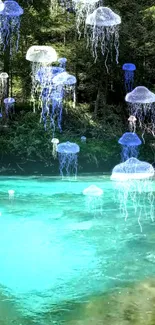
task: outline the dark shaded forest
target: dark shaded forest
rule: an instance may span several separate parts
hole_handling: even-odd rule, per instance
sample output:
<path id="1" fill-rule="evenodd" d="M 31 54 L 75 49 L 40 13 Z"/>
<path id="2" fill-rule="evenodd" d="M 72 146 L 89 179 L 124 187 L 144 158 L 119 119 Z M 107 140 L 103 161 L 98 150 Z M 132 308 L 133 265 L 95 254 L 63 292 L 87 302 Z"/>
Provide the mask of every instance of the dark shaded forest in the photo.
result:
<path id="1" fill-rule="evenodd" d="M 115 12 L 121 16 L 122 22 L 120 26 L 119 64 L 116 64 L 114 52 L 108 63 L 109 69 L 108 74 L 104 61 L 104 57 L 99 53 L 96 64 L 90 53 L 90 49 L 86 47 L 86 39 L 82 36 L 79 41 L 75 21 L 75 14 L 65 12 L 61 7 L 52 5 L 50 0 L 36 0 L 30 1 L 20 0 L 19 4 L 23 7 L 24 13 L 21 19 L 19 50 L 10 56 L 7 48 L 0 55 L 0 70 L 9 73 L 9 94 L 16 99 L 15 114 L 9 119 L 4 116 L 0 122 L 0 158 L 1 162 L 0 169 L 1 174 L 58 174 L 58 162 L 52 157 L 52 133 L 50 125 L 45 133 L 43 125 L 40 121 L 40 109 L 33 113 L 31 98 L 31 65 L 25 58 L 28 48 L 33 45 L 51 45 L 56 49 L 58 56 L 67 58 L 67 71 L 76 76 L 77 80 L 76 94 L 78 98 L 75 109 L 70 102 L 65 102 L 63 110 L 62 134 L 57 129 L 55 137 L 61 141 L 68 141 L 75 142 L 80 145 L 79 164 L 79 172 L 110 172 L 115 165 L 120 162 L 120 153 L 121 149 L 118 140 L 121 135 L 128 130 L 128 120 L 129 114 L 127 106 L 124 100 L 125 94 L 122 66 L 125 62 L 133 62 L 136 66 L 134 86 L 145 86 L 155 93 L 155 44 L 154 40 L 155 30 L 155 7 L 152 0 L 122 0 L 111 0 L 104 2 L 104 6 L 108 6 Z M 145 133 L 145 143 L 141 146 L 139 158 L 151 163 L 155 162 L 155 141 L 152 134 Z M 87 136 L 87 143 L 81 143 L 81 135 Z M 137 129 L 137 132 L 141 138 L 142 130 Z M 4 110 L 3 103 L 1 103 L 2 113 Z"/>

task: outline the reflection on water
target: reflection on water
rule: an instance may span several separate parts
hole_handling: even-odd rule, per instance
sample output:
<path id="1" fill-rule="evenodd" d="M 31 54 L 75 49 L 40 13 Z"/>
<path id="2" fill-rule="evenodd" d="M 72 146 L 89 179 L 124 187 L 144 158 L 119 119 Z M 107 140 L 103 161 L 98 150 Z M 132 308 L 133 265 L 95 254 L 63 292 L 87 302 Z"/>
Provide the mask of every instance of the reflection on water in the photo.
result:
<path id="1" fill-rule="evenodd" d="M 63 182 L 55 179 L 7 178 L 0 179 L 0 262 L 0 283 L 1 287 L 0 306 L 0 325 L 14 324 L 19 325 L 35 325 L 64 324 L 68 325 L 99 324 L 111 325 L 144 324 L 155 325 L 153 312 L 155 301 L 155 284 L 153 280 L 154 274 L 155 255 L 154 251 L 155 235 L 155 223 L 150 218 L 150 207 L 147 200 L 145 207 L 145 214 L 141 221 L 143 225 L 143 230 L 141 234 L 135 213 L 135 209 L 128 201 L 128 219 L 124 221 L 124 216 L 119 209 L 120 203 L 116 199 L 112 182 L 107 178 L 94 178 L 81 178 L 76 182 Z M 103 190 L 101 214 L 100 204 L 91 209 L 87 208 L 82 191 L 93 183 Z M 15 190 L 14 200 L 9 200 L 8 189 Z"/>

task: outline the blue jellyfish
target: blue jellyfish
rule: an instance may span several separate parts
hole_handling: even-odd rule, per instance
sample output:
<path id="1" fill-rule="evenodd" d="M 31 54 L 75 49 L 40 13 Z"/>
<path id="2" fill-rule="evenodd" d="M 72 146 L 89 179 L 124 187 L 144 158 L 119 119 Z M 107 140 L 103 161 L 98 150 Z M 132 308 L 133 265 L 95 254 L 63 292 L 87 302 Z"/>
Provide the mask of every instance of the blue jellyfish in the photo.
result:
<path id="1" fill-rule="evenodd" d="M 136 66 L 132 63 L 127 63 L 123 64 L 122 68 L 124 72 L 124 78 L 125 88 L 126 92 L 128 92 L 132 91 L 134 82 L 134 71 L 136 70 Z"/>
<path id="2" fill-rule="evenodd" d="M 122 156 L 122 161 L 125 161 L 130 158 L 133 157 L 137 158 L 138 154 L 138 146 L 141 145 L 142 141 L 140 139 L 137 135 L 136 133 L 128 132 L 127 132 L 122 135 L 122 136 L 118 141 L 118 143 L 122 145 L 122 151 L 121 158 Z"/>
<path id="3" fill-rule="evenodd" d="M 67 60 L 64 56 L 64 58 L 59 58 L 58 61 L 60 65 L 60 67 L 64 69 L 65 70 L 66 70 L 66 66 Z"/>
<path id="4" fill-rule="evenodd" d="M 86 137 L 85 136 L 81 136 L 81 141 L 82 143 L 86 143 Z"/>
<path id="5" fill-rule="evenodd" d="M 76 176 L 75 177 L 77 176 L 78 156 L 77 154 L 79 153 L 80 149 L 80 148 L 76 143 L 72 143 L 68 141 L 67 142 L 58 144 L 56 149 L 58 154 L 59 162 L 59 166 L 60 174 L 63 178 L 64 174 L 64 170 L 66 171 L 66 175 L 69 176 L 72 174 Z"/>
<path id="6" fill-rule="evenodd" d="M 4 7 L 3 11 L 0 12 L 0 33 L 1 41 L 3 45 L 3 51 L 9 44 L 10 50 L 10 54 L 12 54 L 13 44 L 15 37 L 16 39 L 16 51 L 18 51 L 18 47 L 20 32 L 19 33 L 20 27 L 20 18 L 23 13 L 23 10 L 16 1 L 12 0 L 6 0 L 4 3 L 5 6 Z"/>
<path id="7" fill-rule="evenodd" d="M 131 115 L 133 115 L 136 117 L 140 127 L 142 128 L 145 133 L 145 129 L 146 130 L 150 133 L 152 133 L 154 137 L 155 135 L 155 108 L 154 110 L 155 104 L 155 94 L 147 89 L 147 88 L 143 86 L 139 86 L 130 92 L 125 96 L 125 100 L 128 104 L 129 110 Z"/>
<path id="8" fill-rule="evenodd" d="M 15 111 L 14 107 L 15 103 L 15 99 L 10 97 L 4 99 L 5 111 L 7 117 L 9 117 L 9 114 L 11 117 L 13 113 L 14 115 Z"/>
<path id="9" fill-rule="evenodd" d="M 148 214 L 153 222 L 154 218 L 154 192 L 152 184 L 152 180 L 154 175 L 154 169 L 152 165 L 148 163 L 143 161 L 139 161 L 138 159 L 134 158 L 129 158 L 128 160 L 115 166 L 112 171 L 111 180 L 115 181 L 114 186 L 118 194 L 118 198 L 121 210 L 125 218 L 126 222 L 130 212 L 132 217 L 135 215 L 136 218 L 138 218 L 138 223 L 142 232 L 142 226 L 140 220 L 142 215 L 148 218 Z M 134 222 L 132 219 L 132 224 Z"/>

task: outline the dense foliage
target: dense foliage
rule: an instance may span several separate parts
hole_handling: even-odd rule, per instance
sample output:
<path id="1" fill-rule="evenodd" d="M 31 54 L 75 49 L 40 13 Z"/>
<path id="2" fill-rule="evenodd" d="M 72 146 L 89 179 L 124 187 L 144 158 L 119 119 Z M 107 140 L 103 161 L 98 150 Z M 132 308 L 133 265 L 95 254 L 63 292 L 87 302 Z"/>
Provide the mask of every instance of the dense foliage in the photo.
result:
<path id="1" fill-rule="evenodd" d="M 47 0 L 42 1 L 38 0 L 29 1 L 19 0 L 20 5 L 24 8 L 24 14 L 21 21 L 20 42 L 19 52 L 10 57 L 7 50 L 0 57 L 1 61 L 0 67 L 1 71 L 5 71 L 12 75 L 12 82 L 10 81 L 11 94 L 16 100 L 16 113 L 10 121 L 2 120 L 1 125 L 0 151 L 2 172 L 14 171 L 19 173 L 30 172 L 41 172 L 54 173 L 58 172 L 58 167 L 52 156 L 52 147 L 51 143 L 52 135 L 50 128 L 45 132 L 42 124 L 39 123 L 40 115 L 39 110 L 35 115 L 32 111 L 32 106 L 30 101 L 31 79 L 31 69 L 30 64 L 25 58 L 26 51 L 32 45 L 52 45 L 57 51 L 59 57 L 64 56 L 68 58 L 67 69 L 77 77 L 77 107 L 73 109 L 71 103 L 66 104 L 63 114 L 63 133 L 55 135 L 61 140 L 73 140 L 80 144 L 81 153 L 79 159 L 80 171 L 110 171 L 113 166 L 120 161 L 120 148 L 117 141 L 124 131 L 128 130 L 127 118 L 128 112 L 124 100 L 123 73 L 121 67 L 124 62 L 132 62 L 137 66 L 135 85 L 143 85 L 155 92 L 155 62 L 154 58 L 155 48 L 154 36 L 155 32 L 155 7 L 152 0 L 133 0 L 129 1 L 121 0 L 110 0 L 103 4 L 108 6 L 121 16 L 122 20 L 120 31 L 120 51 L 119 62 L 117 66 L 115 60 L 109 62 L 109 73 L 107 73 L 103 56 L 99 55 L 96 65 L 87 48 L 85 38 L 78 39 L 76 31 L 74 14 L 67 14 L 58 6 L 52 6 L 51 1 Z M 155 153 L 153 135 L 145 135 L 146 142 L 141 151 L 140 158 L 153 162 Z M 81 135 L 85 135 L 87 139 L 87 144 L 81 144 L 80 139 Z"/>

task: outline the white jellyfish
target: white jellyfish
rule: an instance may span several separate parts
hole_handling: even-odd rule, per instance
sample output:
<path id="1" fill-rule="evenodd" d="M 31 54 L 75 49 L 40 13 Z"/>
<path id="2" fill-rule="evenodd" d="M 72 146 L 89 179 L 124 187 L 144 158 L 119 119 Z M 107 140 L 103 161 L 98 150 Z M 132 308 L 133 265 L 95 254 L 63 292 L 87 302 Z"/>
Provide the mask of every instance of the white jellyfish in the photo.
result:
<path id="1" fill-rule="evenodd" d="M 52 154 L 54 159 L 56 159 L 57 155 L 57 146 L 59 142 L 59 139 L 55 138 L 54 137 L 51 141 L 52 145 L 53 143 L 53 147 Z"/>
<path id="2" fill-rule="evenodd" d="M 15 191 L 11 189 L 9 191 L 8 189 L 9 199 L 10 200 L 14 200 L 14 195 Z"/>
<path id="3" fill-rule="evenodd" d="M 137 132 L 136 131 L 136 122 L 137 120 L 135 116 L 134 115 L 130 115 L 129 119 L 128 117 L 129 127 L 129 131 L 133 133 Z"/>
<path id="4" fill-rule="evenodd" d="M 111 180 L 115 181 L 114 186 L 118 195 L 119 205 L 120 203 L 120 208 L 126 220 L 131 210 L 131 216 L 135 215 L 138 219 L 139 226 L 142 232 L 142 228 L 140 220 L 142 216 L 147 218 L 149 216 L 154 222 L 154 196 L 152 182 L 152 178 L 154 175 L 154 169 L 152 165 L 148 163 L 143 161 L 139 161 L 138 159 L 132 157 L 127 160 L 126 161 L 115 166 L 112 171 Z"/>
<path id="5" fill-rule="evenodd" d="M 28 50 L 26 54 L 26 59 L 32 63 L 32 74 L 31 72 L 32 81 L 31 96 L 33 104 L 33 110 L 35 113 L 35 96 L 37 92 L 38 88 L 38 82 L 36 78 L 37 73 L 40 68 L 46 66 L 53 64 L 51 63 L 57 61 L 57 54 L 54 48 L 50 46 L 41 46 L 35 45 L 37 46 L 31 46 Z"/>
<path id="6" fill-rule="evenodd" d="M 91 211 L 95 211 L 96 213 L 97 209 L 99 212 L 102 212 L 102 200 L 103 190 L 95 185 L 90 185 L 89 187 L 83 190 L 83 195 L 87 196 L 86 197 L 86 205 L 88 210 Z"/>
<path id="7" fill-rule="evenodd" d="M 99 7 L 92 13 L 86 18 L 87 32 L 87 39 L 88 45 L 90 44 L 91 45 L 93 57 L 95 58 L 95 62 L 96 62 L 98 55 L 98 49 L 99 43 L 101 49 L 102 55 L 105 55 L 105 64 L 106 64 L 108 57 L 109 54 L 112 50 L 112 45 L 114 44 L 115 49 L 116 53 L 116 61 L 118 64 L 119 50 L 119 26 L 121 22 L 121 20 L 120 16 L 114 13 L 110 8 L 106 7 Z"/>
<path id="8" fill-rule="evenodd" d="M 6 72 L 2 72 L 1 74 L 0 72 L 0 98 L 1 100 L 7 96 L 8 90 L 8 77 L 9 77 L 7 73 Z"/>
<path id="9" fill-rule="evenodd" d="M 2 1 L 3 0 L 0 0 L 0 11 L 1 13 L 4 9 L 5 5 Z"/>
<path id="10" fill-rule="evenodd" d="M 97 5 L 99 1 L 100 0 L 73 0 L 73 3 L 74 9 L 76 13 L 76 26 L 79 37 L 80 40 L 81 34 L 81 30 L 84 26 L 84 34 L 86 34 L 86 19 L 88 16 L 90 14 L 95 10 Z"/>
<path id="11" fill-rule="evenodd" d="M 155 94 L 147 89 L 146 87 L 142 86 L 137 86 L 133 91 L 129 93 L 125 96 L 125 100 L 129 105 L 130 114 L 134 116 L 135 116 L 139 123 L 139 126 L 145 131 L 146 130 L 152 133 L 154 137 L 155 135 Z"/>

